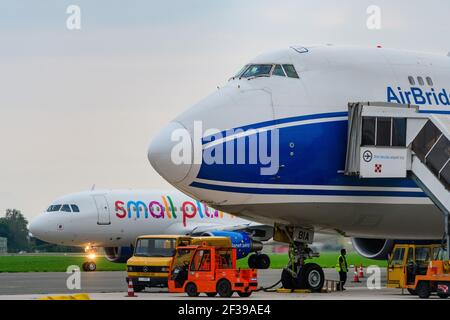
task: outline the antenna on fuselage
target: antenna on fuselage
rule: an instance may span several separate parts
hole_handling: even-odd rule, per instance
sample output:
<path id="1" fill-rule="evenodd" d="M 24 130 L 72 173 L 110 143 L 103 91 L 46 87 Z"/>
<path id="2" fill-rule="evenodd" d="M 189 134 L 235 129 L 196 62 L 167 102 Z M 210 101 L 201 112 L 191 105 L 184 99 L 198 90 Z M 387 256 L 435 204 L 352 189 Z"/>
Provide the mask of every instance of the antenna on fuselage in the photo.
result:
<path id="1" fill-rule="evenodd" d="M 95 190 L 95 184 L 93 184 L 91 188 L 91 191 Z"/>

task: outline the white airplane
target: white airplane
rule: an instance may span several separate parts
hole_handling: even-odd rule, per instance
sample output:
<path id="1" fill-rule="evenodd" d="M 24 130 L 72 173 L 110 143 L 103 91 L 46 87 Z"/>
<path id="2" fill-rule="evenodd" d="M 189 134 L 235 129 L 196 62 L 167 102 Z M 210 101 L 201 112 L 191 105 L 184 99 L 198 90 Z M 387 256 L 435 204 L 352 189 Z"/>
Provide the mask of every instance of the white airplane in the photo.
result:
<path id="1" fill-rule="evenodd" d="M 415 181 L 409 178 L 365 179 L 345 175 L 348 120 L 348 106 L 349 102 L 372 101 L 418 105 L 422 113 L 450 115 L 450 56 L 378 48 L 346 47 L 327 45 L 305 47 L 297 46 L 263 54 L 248 62 L 227 84 L 193 106 L 170 122 L 153 140 L 149 147 L 148 158 L 155 170 L 176 188 L 220 210 L 269 225 L 279 225 L 283 229 L 296 227 L 323 232 L 335 232 L 350 237 L 356 250 L 365 257 L 385 259 L 397 239 L 441 239 L 444 231 L 444 218 L 440 211 Z M 303 287 L 305 277 L 316 274 L 314 281 L 320 282 L 321 271 L 316 267 L 297 273 L 300 283 L 291 285 Z M 193 147 L 181 160 L 177 158 L 183 139 L 182 131 L 188 132 L 189 142 Z M 263 148 L 264 142 L 266 146 L 279 146 L 278 158 Z M 296 258 L 301 261 L 308 248 L 299 246 Z M 297 277 L 284 275 L 283 285 Z"/>
<path id="2" fill-rule="evenodd" d="M 256 266 L 263 268 L 268 268 L 270 263 L 268 256 L 259 252 L 262 248 L 262 241 L 270 240 L 273 233 L 272 227 L 266 226 L 236 217 L 218 210 L 213 209 L 177 191 L 133 190 L 92 190 L 66 195 L 55 200 L 48 208 L 31 222 L 29 229 L 32 235 L 46 242 L 69 246 L 77 246 L 84 247 L 89 254 L 94 254 L 96 248 L 103 247 L 108 260 L 114 262 L 126 262 L 132 254 L 134 241 L 138 236 L 150 234 L 165 234 L 226 236 L 230 237 L 234 246 L 239 245 L 238 258 L 242 258 L 253 252 L 256 253 Z"/>

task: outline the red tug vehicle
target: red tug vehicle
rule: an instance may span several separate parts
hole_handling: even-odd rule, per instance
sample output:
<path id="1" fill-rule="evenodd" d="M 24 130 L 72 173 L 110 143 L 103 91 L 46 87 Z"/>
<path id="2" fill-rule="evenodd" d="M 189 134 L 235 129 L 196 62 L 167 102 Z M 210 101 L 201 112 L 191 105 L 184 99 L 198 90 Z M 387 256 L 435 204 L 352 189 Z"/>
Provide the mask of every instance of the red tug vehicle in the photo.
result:
<path id="1" fill-rule="evenodd" d="M 254 269 L 236 269 L 236 249 L 231 247 L 217 247 L 204 245 L 196 246 L 181 246 L 176 249 L 176 253 L 171 265 L 169 273 L 168 284 L 169 292 L 174 293 L 186 292 L 188 296 L 193 297 L 199 296 L 200 293 L 205 293 L 208 297 L 215 297 L 218 293 L 220 297 L 231 297 L 235 291 L 241 297 L 249 297 L 253 291 L 257 290 L 257 271 Z"/>

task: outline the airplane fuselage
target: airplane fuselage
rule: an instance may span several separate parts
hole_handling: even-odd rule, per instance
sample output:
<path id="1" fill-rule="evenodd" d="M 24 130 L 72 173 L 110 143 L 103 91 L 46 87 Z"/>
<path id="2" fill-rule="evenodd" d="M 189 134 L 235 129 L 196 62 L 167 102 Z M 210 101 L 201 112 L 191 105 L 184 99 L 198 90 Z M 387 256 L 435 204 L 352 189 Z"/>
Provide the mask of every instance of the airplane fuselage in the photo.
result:
<path id="1" fill-rule="evenodd" d="M 450 58 L 446 56 L 393 50 L 344 47 L 321 46 L 305 48 L 291 48 L 259 56 L 249 63 L 254 65 L 271 64 L 293 64 L 298 74 L 298 78 L 271 76 L 249 78 L 235 77 L 224 86 L 176 118 L 169 126 L 186 129 L 196 142 L 196 123 L 200 122 L 203 130 L 214 128 L 217 133 L 201 135 L 203 161 L 189 166 L 177 166 L 163 161 L 175 143 L 164 129 L 150 147 L 149 158 L 156 170 L 177 188 L 219 209 L 266 224 L 279 223 L 300 226 L 309 226 L 319 230 L 333 230 L 352 237 L 363 237 L 409 239 L 439 239 L 443 232 L 443 215 L 412 179 L 363 179 L 344 175 L 347 140 L 348 102 L 375 101 L 414 104 L 420 106 L 420 112 L 450 113 Z M 265 133 L 270 132 L 277 130 L 277 139 L 271 140 L 270 134 L 264 138 L 279 144 L 279 157 L 270 164 L 257 157 L 256 162 L 247 161 L 252 137 L 260 145 Z M 236 155 L 227 158 L 227 149 L 237 149 L 241 142 L 248 154 L 240 162 Z M 215 161 L 205 162 L 205 154 L 212 155 Z M 270 165 L 276 166 L 277 170 L 270 172 Z M 260 174 L 265 167 L 270 174 Z"/>
<path id="2" fill-rule="evenodd" d="M 211 208 L 179 192 L 169 191 L 127 190 L 94 190 L 67 195 L 53 201 L 51 206 L 76 205 L 79 211 L 64 211 L 60 210 L 44 212 L 32 222 L 30 229 L 34 235 L 45 241 L 70 246 L 119 247 L 132 245 L 138 236 L 150 234 L 188 234 L 197 229 L 204 227 L 221 229 L 228 226 L 245 225 L 252 223 Z"/>

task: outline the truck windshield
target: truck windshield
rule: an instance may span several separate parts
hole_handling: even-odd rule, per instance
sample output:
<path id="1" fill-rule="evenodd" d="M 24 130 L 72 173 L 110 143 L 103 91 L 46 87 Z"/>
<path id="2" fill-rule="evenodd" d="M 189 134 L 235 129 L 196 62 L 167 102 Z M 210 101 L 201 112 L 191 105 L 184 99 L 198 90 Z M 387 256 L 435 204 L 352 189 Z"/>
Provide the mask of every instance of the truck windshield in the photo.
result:
<path id="1" fill-rule="evenodd" d="M 138 239 L 136 246 L 134 255 L 144 257 L 172 257 L 175 252 L 176 243 L 176 239 L 162 238 L 154 239 L 156 238 L 145 239 L 147 238 Z"/>

